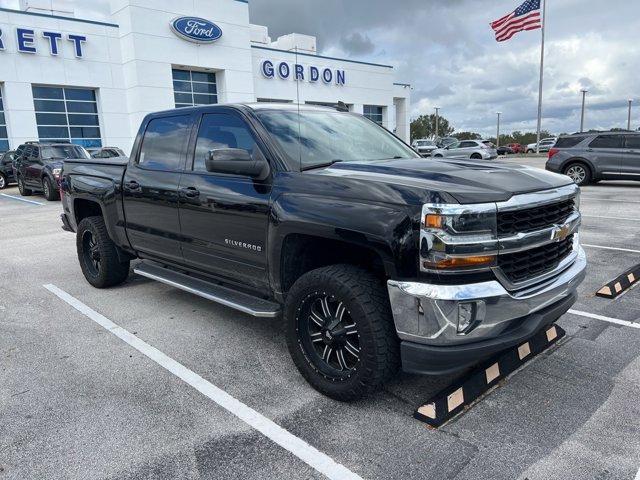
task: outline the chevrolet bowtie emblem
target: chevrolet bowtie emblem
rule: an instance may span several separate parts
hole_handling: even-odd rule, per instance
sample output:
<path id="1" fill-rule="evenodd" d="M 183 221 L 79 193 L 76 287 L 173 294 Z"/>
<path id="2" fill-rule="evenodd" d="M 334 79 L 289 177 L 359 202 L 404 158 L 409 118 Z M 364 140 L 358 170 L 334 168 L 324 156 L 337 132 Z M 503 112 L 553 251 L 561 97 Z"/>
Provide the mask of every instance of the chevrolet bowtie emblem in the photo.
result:
<path id="1" fill-rule="evenodd" d="M 560 241 L 562 241 L 566 239 L 569 235 L 570 230 L 570 226 L 568 225 L 565 225 L 561 226 L 557 226 L 552 230 L 551 235 L 551 240 Z"/>

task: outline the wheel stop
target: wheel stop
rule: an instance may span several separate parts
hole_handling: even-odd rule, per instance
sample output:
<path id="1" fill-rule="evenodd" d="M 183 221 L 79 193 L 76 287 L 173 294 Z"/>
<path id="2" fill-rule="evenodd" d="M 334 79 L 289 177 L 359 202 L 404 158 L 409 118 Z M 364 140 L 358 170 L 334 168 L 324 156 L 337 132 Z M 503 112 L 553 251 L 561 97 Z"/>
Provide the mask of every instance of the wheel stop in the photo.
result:
<path id="1" fill-rule="evenodd" d="M 610 299 L 614 299 L 615 298 L 623 293 L 640 280 L 640 264 L 638 264 L 623 273 L 614 279 L 607 283 L 596 292 L 597 296 Z"/>
<path id="2" fill-rule="evenodd" d="M 550 347 L 565 335 L 565 331 L 557 325 L 552 325 L 540 331 L 527 341 L 497 354 L 493 357 L 476 367 L 469 373 L 432 397 L 417 409 L 414 414 L 415 418 L 436 428 L 441 426 L 460 413 L 465 411 L 485 393 L 523 365 Z"/>

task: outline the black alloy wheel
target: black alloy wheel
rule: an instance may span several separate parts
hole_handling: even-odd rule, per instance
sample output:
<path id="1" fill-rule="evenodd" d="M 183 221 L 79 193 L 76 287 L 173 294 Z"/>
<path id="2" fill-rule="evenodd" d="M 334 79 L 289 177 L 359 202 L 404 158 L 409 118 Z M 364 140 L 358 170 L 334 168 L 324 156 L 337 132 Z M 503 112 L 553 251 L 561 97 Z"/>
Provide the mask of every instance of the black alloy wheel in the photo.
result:
<path id="1" fill-rule="evenodd" d="M 298 320 L 298 331 L 302 346 L 308 358 L 325 378 L 333 380 L 340 380 L 351 375 L 357 369 L 360 358 L 360 340 L 356 324 L 343 302 L 330 295 L 323 293 L 315 293 L 306 298 L 303 302 Z"/>
<path id="2" fill-rule="evenodd" d="M 101 258 L 100 252 L 97 241 L 92 231 L 87 230 L 83 232 L 82 239 L 82 248 L 84 264 L 89 271 L 95 276 L 99 275 Z"/>

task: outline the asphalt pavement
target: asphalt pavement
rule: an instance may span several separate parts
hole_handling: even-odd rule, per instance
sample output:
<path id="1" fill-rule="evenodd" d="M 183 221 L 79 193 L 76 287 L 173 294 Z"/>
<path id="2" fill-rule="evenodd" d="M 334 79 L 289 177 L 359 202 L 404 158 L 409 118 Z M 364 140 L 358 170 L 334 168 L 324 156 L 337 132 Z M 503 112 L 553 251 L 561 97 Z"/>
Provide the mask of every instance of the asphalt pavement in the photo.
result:
<path id="1" fill-rule="evenodd" d="M 465 413 L 436 431 L 411 417 L 416 406 L 456 379 L 399 375 L 383 391 L 363 401 L 347 404 L 330 400 L 313 390 L 299 375 L 289 357 L 278 320 L 257 319 L 133 274 L 124 285 L 106 290 L 95 290 L 84 280 L 77 261 L 74 235 L 60 230 L 60 202 L 47 202 L 42 196 L 21 197 L 13 186 L 0 194 L 0 479 L 289 479 L 332 478 L 397 479 L 636 479 L 640 463 L 640 289 L 634 287 L 613 301 L 593 296 L 598 287 L 640 261 L 640 237 L 637 219 L 640 206 L 640 182 L 602 182 L 582 189 L 583 226 L 580 235 L 589 259 L 588 273 L 572 311 L 557 322 L 568 332 L 559 345 L 536 358 Z M 43 287 L 50 284 L 74 299 L 76 307 Z M 504 160 L 543 166 L 545 159 L 521 157 Z M 241 417 L 252 410 L 256 417 Z"/>

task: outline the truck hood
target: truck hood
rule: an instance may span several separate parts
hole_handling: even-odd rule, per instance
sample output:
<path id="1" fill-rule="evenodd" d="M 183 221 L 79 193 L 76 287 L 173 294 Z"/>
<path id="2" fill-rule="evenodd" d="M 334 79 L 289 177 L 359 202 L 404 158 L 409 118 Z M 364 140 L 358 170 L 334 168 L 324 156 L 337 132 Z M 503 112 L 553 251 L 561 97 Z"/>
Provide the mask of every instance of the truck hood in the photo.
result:
<path id="1" fill-rule="evenodd" d="M 440 193 L 442 197 L 450 196 L 460 203 L 477 203 L 506 201 L 513 195 L 555 188 L 573 183 L 569 177 L 549 172 L 543 169 L 511 164 L 507 162 L 451 159 L 434 159 L 417 158 L 387 160 L 372 162 L 360 162 L 354 161 L 337 163 L 328 168 L 311 171 L 320 175 L 343 176 L 353 179 L 384 183 L 411 189 L 419 189 L 427 193 Z"/>

